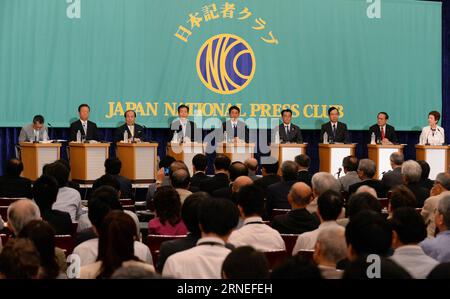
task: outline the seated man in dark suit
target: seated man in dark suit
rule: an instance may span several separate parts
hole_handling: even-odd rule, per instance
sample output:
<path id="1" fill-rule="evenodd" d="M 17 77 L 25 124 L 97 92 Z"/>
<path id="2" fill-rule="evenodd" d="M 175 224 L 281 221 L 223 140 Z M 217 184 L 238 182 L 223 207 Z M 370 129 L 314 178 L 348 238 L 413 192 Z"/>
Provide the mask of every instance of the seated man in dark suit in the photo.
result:
<path id="1" fill-rule="evenodd" d="M 201 238 L 201 232 L 199 228 L 198 215 L 199 207 L 203 200 L 210 197 L 207 193 L 203 192 L 198 192 L 187 197 L 184 203 L 181 208 L 181 217 L 189 232 L 185 238 L 168 241 L 162 243 L 160 247 L 160 251 L 156 267 L 155 267 L 157 271 L 161 273 L 163 269 L 165 262 L 169 256 L 178 252 L 186 250 L 196 246 L 197 241 Z"/>
<path id="2" fill-rule="evenodd" d="M 330 121 L 326 123 L 321 126 L 320 143 L 325 142 L 323 137 L 325 132 L 327 133 L 329 143 L 350 143 L 350 140 L 346 124 L 339 122 L 339 112 L 336 107 L 332 107 L 328 109 L 328 113 Z"/>
<path id="3" fill-rule="evenodd" d="M 312 190 L 308 185 L 302 182 L 298 182 L 292 186 L 287 198 L 292 210 L 288 213 L 284 215 L 278 215 L 273 218 L 271 226 L 282 234 L 301 234 L 305 232 L 314 230 L 319 227 L 320 222 L 316 215 L 310 213 L 306 208 L 313 198 Z"/>
<path id="4" fill-rule="evenodd" d="M 369 159 L 362 159 L 359 163 L 357 172 L 359 177 L 362 181 L 354 184 L 349 187 L 349 195 L 355 193 L 360 186 L 366 185 L 373 188 L 377 193 L 378 198 L 386 198 L 387 194 L 386 188 L 382 181 L 373 179 L 376 172 L 376 167 L 375 162 Z"/>
<path id="5" fill-rule="evenodd" d="M 418 160 L 417 163 L 421 166 L 422 172 L 420 181 L 420 185 L 431 191 L 434 185 L 434 181 L 430 179 L 429 180 L 430 170 L 431 172 L 430 166 L 426 161 L 422 160 Z"/>
<path id="6" fill-rule="evenodd" d="M 281 182 L 270 185 L 267 189 L 266 206 L 266 211 L 268 216 L 270 216 L 274 208 L 281 209 L 290 209 L 291 207 L 287 199 L 287 196 L 293 184 L 297 182 L 297 164 L 292 161 L 284 161 L 281 168 L 282 176 L 283 180 Z"/>
<path id="7" fill-rule="evenodd" d="M 34 182 L 33 189 L 33 196 L 34 200 L 40 209 L 41 217 L 51 225 L 55 231 L 55 235 L 71 235 L 75 232 L 73 230 L 71 218 L 69 213 L 57 210 L 53 210 L 52 206 L 56 201 L 59 188 L 56 179 L 51 176 L 43 175 Z"/>
<path id="8" fill-rule="evenodd" d="M 214 163 L 215 173 L 214 177 L 209 177 L 200 184 L 200 190 L 212 194 L 216 190 L 223 188 L 228 187 L 230 182 L 229 179 L 229 168 L 231 163 L 230 159 L 226 156 L 222 154 L 217 154 Z"/>
<path id="9" fill-rule="evenodd" d="M 292 115 L 292 110 L 288 109 L 286 109 L 281 112 L 283 123 L 278 126 L 277 129 L 279 133 L 281 143 L 303 143 L 303 139 L 301 131 L 299 127 L 291 123 Z"/>
<path id="10" fill-rule="evenodd" d="M 209 177 L 206 174 L 207 163 L 207 159 L 205 155 L 203 154 L 198 154 L 194 156 L 192 160 L 193 174 L 190 181 L 190 191 L 195 192 L 199 191 L 201 183 Z"/>
<path id="11" fill-rule="evenodd" d="M 427 188 L 423 187 L 420 183 L 421 174 L 422 170 L 418 162 L 411 160 L 407 160 L 409 161 L 404 162 L 401 169 L 402 175 L 404 179 L 405 184 L 414 194 L 416 198 L 417 202 L 417 208 L 422 208 L 426 199 L 430 196 L 430 192 Z"/>
<path id="12" fill-rule="evenodd" d="M 229 168 L 229 176 L 230 182 L 229 186 L 221 188 L 216 190 L 212 193 L 213 197 L 221 198 L 225 198 L 232 199 L 235 203 L 237 199 L 232 195 L 235 195 L 233 191 L 233 184 L 238 177 L 244 176 L 248 176 L 248 169 L 243 162 L 236 161 L 232 163 L 231 164 Z"/>
<path id="13" fill-rule="evenodd" d="M 5 171 L 5 175 L 0 177 L 0 197 L 17 198 L 27 198 L 31 199 L 32 197 L 31 181 L 28 179 L 20 176 L 23 170 L 23 163 L 17 159 L 14 158 L 7 161 Z"/>
<path id="14" fill-rule="evenodd" d="M 311 187 L 312 186 L 311 184 L 312 176 L 309 170 L 311 159 L 305 154 L 300 154 L 302 155 L 297 155 L 295 158 L 295 163 L 296 161 L 299 170 L 298 171 L 298 182 L 303 182 L 307 184 L 307 185 Z"/>
<path id="15" fill-rule="evenodd" d="M 376 142 L 378 144 L 396 144 L 398 141 L 394 127 L 386 123 L 389 118 L 388 114 L 385 112 L 379 112 L 377 116 L 377 124 L 374 125 L 369 128 L 369 138 L 371 138 L 372 134 L 373 133 L 374 133 Z"/>
<path id="16" fill-rule="evenodd" d="M 390 155 L 390 162 L 392 169 L 383 175 L 382 180 L 385 185 L 387 190 L 393 189 L 392 188 L 403 184 L 403 178 L 401 172 L 401 168 L 404 161 L 404 155 L 400 152 L 395 152 Z"/>
<path id="17" fill-rule="evenodd" d="M 114 142 L 116 143 L 124 140 L 124 133 L 127 132 L 128 137 L 127 141 L 136 142 L 145 142 L 145 133 L 143 127 L 135 123 L 136 117 L 136 112 L 132 110 L 129 110 L 124 113 L 126 123 L 116 129 L 114 135 Z"/>
<path id="18" fill-rule="evenodd" d="M 83 140 L 83 137 L 86 141 L 93 140 L 97 141 L 101 140 L 101 136 L 96 124 L 88 120 L 89 118 L 90 109 L 89 105 L 85 104 L 81 104 L 78 108 L 79 115 L 80 119 L 70 124 L 70 141 L 77 141 L 77 133 L 80 132 Z"/>
<path id="19" fill-rule="evenodd" d="M 236 106 L 231 106 L 229 109 L 229 113 L 230 119 L 222 124 L 224 135 L 226 134 L 228 140 L 224 140 L 225 142 L 234 141 L 245 141 L 247 144 L 249 141 L 249 130 L 247 126 L 243 121 L 239 120 L 240 114 L 240 108 Z"/>
<path id="20" fill-rule="evenodd" d="M 178 108 L 178 119 L 172 122 L 171 126 L 172 136 L 172 140 L 175 142 L 201 142 L 201 133 L 197 129 L 196 124 L 188 119 L 189 115 L 189 107 L 185 105 L 180 105 Z"/>
<path id="21" fill-rule="evenodd" d="M 105 169 L 105 173 L 111 175 L 119 182 L 120 186 L 120 198 L 123 199 L 134 199 L 134 196 L 132 190 L 132 185 L 131 181 L 127 178 L 123 176 L 120 175 L 120 173 L 122 165 L 121 161 L 117 158 L 109 158 L 105 160 L 104 165 Z"/>
<path id="22" fill-rule="evenodd" d="M 272 162 L 270 159 L 267 163 L 263 163 L 261 166 L 262 170 L 262 175 L 263 177 L 258 179 L 254 181 L 254 183 L 262 188 L 265 194 L 266 194 L 267 188 L 271 185 L 277 183 L 281 181 L 281 177 L 277 174 L 279 169 L 279 163 L 275 158 Z M 262 158 L 263 159 L 267 157 Z"/>

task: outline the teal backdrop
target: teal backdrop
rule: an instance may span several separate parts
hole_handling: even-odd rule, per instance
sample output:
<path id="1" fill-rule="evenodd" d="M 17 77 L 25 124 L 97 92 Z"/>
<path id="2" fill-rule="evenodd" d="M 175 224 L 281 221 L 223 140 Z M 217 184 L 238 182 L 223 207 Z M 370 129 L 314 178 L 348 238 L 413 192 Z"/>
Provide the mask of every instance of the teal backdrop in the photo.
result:
<path id="1" fill-rule="evenodd" d="M 123 119 L 122 113 L 127 107 L 138 110 L 138 122 L 150 128 L 166 128 L 175 114 L 174 108 L 181 103 L 190 103 L 197 114 L 223 118 L 229 104 L 240 104 L 246 117 L 263 118 L 277 116 L 283 105 L 294 109 L 294 121 L 304 129 L 317 129 L 325 119 L 327 106 L 337 105 L 341 106 L 342 120 L 353 130 L 362 130 L 375 123 L 377 111 L 387 111 L 391 116 L 390 121 L 399 131 L 418 130 L 425 125 L 428 111 L 442 109 L 441 52 L 441 3 L 398 0 L 383 0 L 380 20 L 367 17 L 368 2 L 360 0 L 251 0 L 243 1 L 169 0 L 81 0 L 81 19 L 69 19 L 67 14 L 68 3 L 64 0 L 0 0 L 0 102 L 3 112 L 0 118 L 0 127 L 18 127 L 30 122 L 33 115 L 42 113 L 54 127 L 67 127 L 77 116 L 77 105 L 86 102 L 91 106 L 91 119 L 101 127 L 116 127 Z M 203 44 L 212 37 L 220 34 L 232 34 L 240 37 L 250 46 L 255 60 L 254 75 L 246 87 L 233 94 L 222 94 L 210 90 L 199 78 L 196 59 Z M 189 14 L 202 19 L 191 28 Z M 249 66 L 238 58 L 237 64 L 245 73 Z M 233 17 L 230 10 L 223 11 L 227 3 L 234 6 Z M 175 35 L 185 33 L 185 41 Z"/>

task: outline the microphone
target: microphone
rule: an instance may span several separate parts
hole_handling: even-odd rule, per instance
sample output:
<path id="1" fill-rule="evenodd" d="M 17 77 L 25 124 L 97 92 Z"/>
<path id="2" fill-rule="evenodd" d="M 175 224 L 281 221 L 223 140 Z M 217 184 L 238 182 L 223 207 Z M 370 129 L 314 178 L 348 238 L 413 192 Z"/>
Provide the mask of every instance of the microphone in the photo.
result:
<path id="1" fill-rule="evenodd" d="M 338 179 L 340 176 L 341 171 L 342 173 L 342 168 L 340 167 L 338 170 L 337 174 L 336 172 Z"/>
<path id="2" fill-rule="evenodd" d="M 52 124 L 48 122 L 47 124 L 50 130 L 50 127 L 52 129 L 52 133 L 53 133 L 53 128 Z M 50 139 L 53 141 L 51 142 L 55 142 L 57 141 L 53 140 L 53 137 L 51 137 L 52 134 L 48 134 Z"/>

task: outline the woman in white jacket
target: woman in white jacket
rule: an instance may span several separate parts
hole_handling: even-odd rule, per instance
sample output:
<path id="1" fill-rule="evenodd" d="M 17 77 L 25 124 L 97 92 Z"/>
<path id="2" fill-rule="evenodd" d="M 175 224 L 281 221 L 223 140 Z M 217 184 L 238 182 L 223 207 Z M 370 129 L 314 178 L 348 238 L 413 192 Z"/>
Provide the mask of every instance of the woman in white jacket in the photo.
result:
<path id="1" fill-rule="evenodd" d="M 420 136 L 419 142 L 423 145 L 423 144 L 436 145 L 441 145 L 445 143 L 445 136 L 444 129 L 436 124 L 440 121 L 440 113 L 436 111 L 431 111 L 428 115 L 428 120 L 429 126 L 424 127 Z"/>

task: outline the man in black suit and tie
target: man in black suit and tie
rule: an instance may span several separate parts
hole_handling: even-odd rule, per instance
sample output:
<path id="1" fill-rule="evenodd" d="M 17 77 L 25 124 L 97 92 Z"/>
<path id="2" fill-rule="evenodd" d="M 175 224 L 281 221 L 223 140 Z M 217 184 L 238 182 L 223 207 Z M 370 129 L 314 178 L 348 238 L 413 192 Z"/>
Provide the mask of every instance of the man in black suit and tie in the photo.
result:
<path id="1" fill-rule="evenodd" d="M 295 158 L 295 162 L 297 163 L 298 169 L 298 182 L 303 182 L 307 184 L 307 185 L 311 187 L 312 185 L 311 180 L 312 182 L 312 175 L 309 171 L 310 164 L 311 160 L 310 157 L 305 154 L 300 154 L 302 155 L 297 155 Z"/>
<path id="2" fill-rule="evenodd" d="M 369 132 L 369 138 L 371 138 L 373 132 L 375 135 L 375 139 L 377 144 L 395 144 L 398 142 L 395 130 L 395 128 L 386 123 L 389 118 L 388 114 L 385 112 L 379 112 L 377 116 L 377 124 L 374 125 L 370 127 Z"/>
<path id="3" fill-rule="evenodd" d="M 178 141 L 185 142 L 193 142 L 197 141 L 201 139 L 197 131 L 197 128 L 194 122 L 188 119 L 189 115 L 189 107 L 183 104 L 178 107 L 178 119 L 172 122 L 171 126 L 172 136 L 173 141 L 176 133 L 178 137 Z"/>
<path id="4" fill-rule="evenodd" d="M 194 156 L 192 160 L 193 174 L 190 181 L 190 191 L 192 192 L 196 192 L 200 190 L 200 186 L 202 182 L 208 179 L 208 176 L 206 174 L 207 163 L 207 159 L 205 155 L 200 153 Z"/>
<path id="5" fill-rule="evenodd" d="M 80 131 L 83 141 L 83 137 L 87 141 L 92 140 L 99 141 L 101 138 L 100 133 L 95 123 L 88 120 L 89 118 L 90 109 L 89 105 L 85 104 L 81 104 L 78 108 L 79 115 L 80 119 L 74 122 L 70 126 L 70 141 L 77 141 L 77 132 Z"/>
<path id="6" fill-rule="evenodd" d="M 216 190 L 223 188 L 228 187 L 230 183 L 229 176 L 229 168 L 231 164 L 231 160 L 226 156 L 222 154 L 217 154 L 214 163 L 215 173 L 214 177 L 209 177 L 205 180 L 201 182 L 200 186 L 200 190 L 208 193 L 211 195 Z"/>
<path id="7" fill-rule="evenodd" d="M 299 127 L 291 123 L 292 116 L 292 112 L 290 109 L 286 109 L 281 112 L 283 123 L 278 126 L 278 130 L 280 138 L 280 142 L 283 143 L 303 143 L 303 140 L 301 131 Z"/>
<path id="8" fill-rule="evenodd" d="M 229 113 L 230 119 L 222 124 L 224 134 L 226 131 L 228 140 L 236 141 L 240 141 L 238 140 L 245 141 L 247 144 L 249 141 L 249 131 L 247 126 L 244 121 L 239 120 L 240 112 L 240 108 L 236 106 L 231 106 L 229 109 Z"/>
<path id="9" fill-rule="evenodd" d="M 350 143 L 350 140 L 346 124 L 339 122 L 339 112 L 336 107 L 332 107 L 328 109 L 328 113 L 330 121 L 322 125 L 321 130 L 320 139 L 320 143 L 323 143 L 324 138 L 323 137 L 324 133 L 326 132 L 328 136 L 329 143 Z"/>
<path id="10" fill-rule="evenodd" d="M 262 171 L 262 178 L 260 178 L 254 181 L 255 184 L 259 186 L 263 189 L 264 193 L 266 193 L 268 187 L 273 184 L 277 183 L 281 181 L 281 177 L 277 174 L 279 169 L 279 163 L 277 160 L 273 161 L 268 161 L 261 165 Z"/>
<path id="11" fill-rule="evenodd" d="M 124 140 L 124 136 L 125 130 L 128 134 L 128 141 L 135 142 L 141 142 L 145 141 L 144 131 L 143 127 L 135 123 L 136 117 L 136 112 L 132 110 L 127 110 L 124 115 L 126 123 L 119 127 L 115 131 L 114 138 L 114 142 L 116 143 Z"/>
<path id="12" fill-rule="evenodd" d="M 17 198 L 33 198 L 32 189 L 32 182 L 28 179 L 21 176 L 24 168 L 23 163 L 19 160 L 14 158 L 7 161 L 6 166 L 6 170 L 4 175 L 0 177 L 0 197 Z"/>

